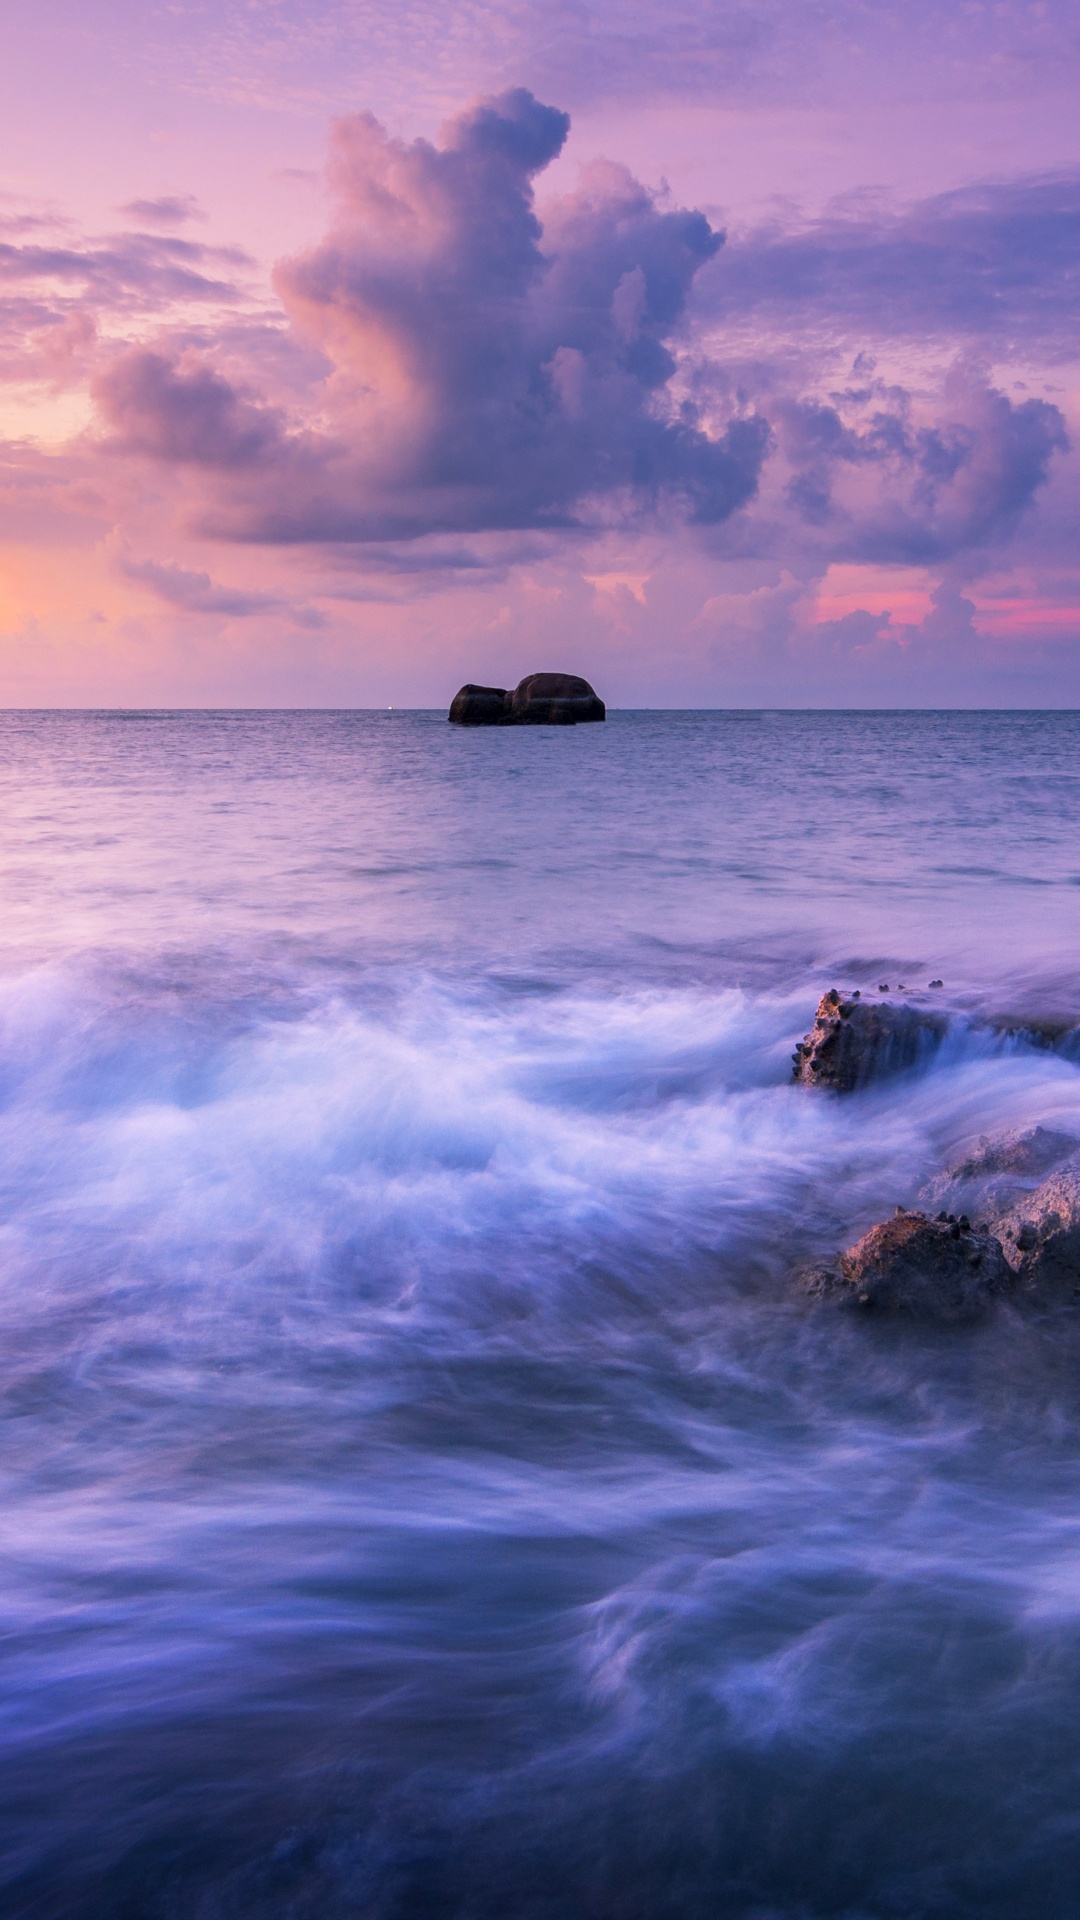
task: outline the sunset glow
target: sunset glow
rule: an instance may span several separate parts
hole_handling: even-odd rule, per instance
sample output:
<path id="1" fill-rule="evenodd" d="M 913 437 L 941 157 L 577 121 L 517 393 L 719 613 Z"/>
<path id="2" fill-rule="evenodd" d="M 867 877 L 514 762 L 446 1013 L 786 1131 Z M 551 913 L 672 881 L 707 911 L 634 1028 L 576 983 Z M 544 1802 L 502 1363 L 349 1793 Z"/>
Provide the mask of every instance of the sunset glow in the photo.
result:
<path id="1" fill-rule="evenodd" d="M 934 702 L 1067 702 L 1080 695 L 1080 574 L 1062 591 L 1076 548 L 1075 45 L 1064 6 L 906 10 L 902 35 L 887 8 L 816 37 L 801 9 L 670 19 L 474 4 L 402 17 L 376 0 L 190 10 L 49 0 L 16 21 L 0 90 L 8 132 L 0 230 L 0 498 L 6 525 L 0 700 L 440 703 L 471 667 L 478 631 L 509 622 L 514 670 L 540 589 L 555 627 L 604 664 L 616 703 Z M 903 686 L 868 634 L 909 635 Z M 1008 602 L 981 588 L 989 569 L 1026 582 Z M 715 627 L 720 606 L 742 652 L 736 667 Z"/>

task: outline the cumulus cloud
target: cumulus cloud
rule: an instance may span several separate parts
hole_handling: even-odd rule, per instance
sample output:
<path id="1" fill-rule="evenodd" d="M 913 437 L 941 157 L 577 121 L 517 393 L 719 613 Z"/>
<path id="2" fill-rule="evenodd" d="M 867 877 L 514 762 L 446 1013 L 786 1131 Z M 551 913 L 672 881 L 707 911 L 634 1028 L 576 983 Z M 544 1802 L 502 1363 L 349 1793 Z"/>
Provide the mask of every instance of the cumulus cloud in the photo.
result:
<path id="1" fill-rule="evenodd" d="M 1047 400 L 996 385 L 978 331 L 996 325 L 999 350 L 1013 337 L 1026 299 L 1037 311 L 1050 358 L 1078 299 L 1067 266 L 1073 189 L 1060 179 L 947 195 L 897 215 L 860 201 L 812 228 L 747 235 L 731 244 L 702 212 L 678 206 L 613 163 L 593 164 L 574 191 L 538 209 L 535 186 L 566 140 L 567 116 L 518 88 L 460 113 L 437 141 L 393 139 L 370 114 L 351 114 L 334 126 L 329 173 L 335 208 L 326 237 L 276 270 L 280 306 L 158 327 L 124 346 L 94 331 L 87 273 L 99 272 L 112 300 L 149 300 L 153 273 L 209 272 L 210 255 L 173 236 L 130 235 L 134 247 L 44 249 L 72 297 L 39 326 L 39 361 L 58 385 L 90 367 L 101 435 L 80 449 L 117 488 L 171 502 L 187 535 L 227 542 L 313 546 L 325 577 L 319 599 L 405 599 L 475 578 L 489 586 L 578 550 L 592 605 L 629 628 L 656 618 L 648 571 L 631 558 L 595 560 L 601 544 L 656 536 L 702 562 L 773 569 L 750 623 L 801 634 L 810 585 L 835 564 L 948 572 L 951 599 L 931 603 L 924 644 L 972 645 L 962 587 L 1012 542 L 1067 444 L 1062 413 Z M 266 614 L 304 626 L 323 618 L 281 593 L 219 584 L 212 572 L 124 553 L 117 570 L 179 613 L 243 620 Z M 913 639 L 885 614 L 849 606 L 820 630 L 827 656 L 860 662 L 912 658 Z M 922 331 L 940 367 L 944 342 L 956 356 L 947 376 L 910 350 L 886 379 L 879 360 Z M 151 520 L 131 535 L 141 547 L 161 540 Z M 42 283 L 24 278 L 21 297 L 32 303 Z"/>
<path id="2" fill-rule="evenodd" d="M 1063 417 L 1056 407 L 1040 400 L 1014 401 L 971 372 L 959 366 L 929 403 L 899 388 L 856 387 L 830 400 L 781 399 L 774 409 L 779 444 L 790 471 L 785 497 L 804 534 L 814 535 L 833 557 L 905 564 L 936 563 L 1009 534 L 1046 479 L 1052 455 L 1068 446 Z"/>
<path id="3" fill-rule="evenodd" d="M 275 283 L 290 324 L 294 379 L 284 401 L 259 391 L 268 360 L 246 382 L 191 347 L 135 346 L 102 366 L 92 388 L 113 450 L 154 460 L 187 475 L 189 526 L 219 538 L 287 544 L 421 543 L 427 536 L 571 531 L 681 520 L 706 531 L 717 550 L 933 563 L 1011 533 L 1066 443 L 1062 414 L 1046 400 L 1010 398 L 963 360 L 935 391 L 882 380 L 874 371 L 872 325 L 942 334 L 945 316 L 998 322 L 1023 285 L 1055 326 L 1077 303 L 1067 259 L 1080 212 L 1080 188 L 1061 179 L 946 195 L 899 216 L 859 209 L 796 234 L 750 234 L 731 249 L 702 212 L 672 206 L 617 165 L 594 163 L 575 190 L 537 214 L 533 186 L 566 141 L 568 116 L 519 88 L 474 106 L 447 124 L 440 143 L 394 140 L 369 113 L 336 122 L 328 167 L 336 212 L 324 240 L 278 267 Z M 837 390 L 822 375 L 840 340 L 861 341 L 848 380 Z M 757 360 L 745 358 L 745 332 L 757 325 Z"/>
<path id="4" fill-rule="evenodd" d="M 272 409 L 252 405 L 223 377 L 191 354 L 175 360 L 150 349 L 133 349 L 117 357 L 96 376 L 91 390 L 114 433 L 109 445 L 114 452 L 142 454 L 162 461 L 229 470 L 248 468 L 277 450 L 282 440 L 281 418 Z"/>
<path id="5" fill-rule="evenodd" d="M 311 409 L 319 424 L 298 435 L 268 408 L 254 408 L 216 371 L 139 349 L 122 358 L 98 381 L 97 398 L 118 445 L 160 459 L 231 472 L 230 489 L 207 502 L 205 526 L 237 538 L 334 541 L 416 537 L 427 533 L 579 526 L 666 507 L 704 525 L 720 522 L 753 497 L 769 436 L 762 416 L 735 407 L 707 433 L 690 407 L 677 411 L 668 388 L 677 363 L 673 352 L 694 278 L 723 242 L 701 213 L 671 208 L 617 167 L 600 168 L 541 225 L 534 206 L 533 179 L 562 149 L 568 116 L 517 89 L 471 108 L 446 127 L 441 145 L 393 140 L 369 114 L 350 115 L 334 127 L 330 172 L 338 211 L 322 244 L 280 266 L 275 283 L 297 333 L 320 350 L 331 370 Z"/>

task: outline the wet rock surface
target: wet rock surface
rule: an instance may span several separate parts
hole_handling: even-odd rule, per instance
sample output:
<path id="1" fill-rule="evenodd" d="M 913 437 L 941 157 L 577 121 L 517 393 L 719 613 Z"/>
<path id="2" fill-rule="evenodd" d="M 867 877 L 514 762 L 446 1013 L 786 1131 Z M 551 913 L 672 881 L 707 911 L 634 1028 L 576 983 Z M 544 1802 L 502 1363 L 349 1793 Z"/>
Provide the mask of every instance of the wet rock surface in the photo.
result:
<path id="1" fill-rule="evenodd" d="M 512 692 L 468 683 L 459 690 L 451 704 L 448 717 L 451 723 L 467 726 L 500 725 L 566 725 L 601 722 L 607 718 L 605 705 L 587 680 L 575 675 L 552 673 L 534 673 L 524 678 Z"/>
<path id="2" fill-rule="evenodd" d="M 925 1184 L 918 1196 L 920 1206 L 930 1213 L 943 1208 L 956 1214 L 964 1213 L 991 1223 L 1020 1203 L 1051 1171 L 1080 1150 L 1080 1139 L 1061 1131 L 1038 1126 L 1030 1129 L 980 1139 L 977 1145 L 940 1175 Z"/>
<path id="3" fill-rule="evenodd" d="M 894 1217 L 873 1227 L 834 1263 L 815 1266 L 801 1276 L 802 1290 L 815 1298 L 830 1298 L 855 1309 L 955 1324 L 977 1320 L 1012 1283 L 1013 1277 L 997 1237 L 973 1227 L 967 1219 L 930 1218 L 926 1213 L 898 1209 Z"/>
<path id="4" fill-rule="evenodd" d="M 498 725 L 507 723 L 509 694 L 506 690 L 467 683 L 456 694 L 451 704 L 448 717 L 451 723 L 467 726 Z"/>
<path id="5" fill-rule="evenodd" d="M 1028 1045 L 1043 1050 L 1060 1052 L 1067 1057 L 1077 1058 L 1080 1053 L 1080 1031 L 1071 1017 L 1020 1013 L 997 1012 L 988 1016 L 988 1024 L 995 1033 L 1021 1040 Z"/>
<path id="6" fill-rule="evenodd" d="M 949 1025 L 945 1016 L 922 1008 L 863 1000 L 859 994 L 844 998 L 834 988 L 821 998 L 812 1030 L 797 1047 L 794 1058 L 795 1081 L 846 1093 L 873 1082 L 911 1069 L 930 1059 L 944 1038 Z"/>
<path id="7" fill-rule="evenodd" d="M 875 1226 L 837 1258 L 803 1270 L 798 1282 L 804 1293 L 862 1308 L 951 1322 L 975 1319 L 999 1296 L 1038 1308 L 1080 1302 L 1080 1138 L 1059 1128 L 1041 1125 L 982 1138 L 920 1189 L 917 1209 L 898 1208 L 894 1217 Z M 812 1030 L 794 1051 L 794 1078 L 798 1083 L 846 1094 L 930 1062 L 949 1031 L 949 1016 L 919 1005 L 864 999 L 858 991 L 843 997 L 835 988 L 821 997 Z M 988 1031 L 1014 1033 L 1030 1045 L 1070 1045 L 1076 1026 L 1063 1021 L 1048 1023 L 1046 1036 L 988 1021 Z"/>
<path id="8" fill-rule="evenodd" d="M 570 724 L 600 722 L 606 720 L 606 709 L 589 682 L 577 676 L 562 674 L 538 673 L 528 676 L 519 683 L 511 697 L 511 715 L 515 724 Z"/>
<path id="9" fill-rule="evenodd" d="M 1038 1298 L 1080 1298 L 1080 1150 L 991 1223 L 1022 1291 Z"/>

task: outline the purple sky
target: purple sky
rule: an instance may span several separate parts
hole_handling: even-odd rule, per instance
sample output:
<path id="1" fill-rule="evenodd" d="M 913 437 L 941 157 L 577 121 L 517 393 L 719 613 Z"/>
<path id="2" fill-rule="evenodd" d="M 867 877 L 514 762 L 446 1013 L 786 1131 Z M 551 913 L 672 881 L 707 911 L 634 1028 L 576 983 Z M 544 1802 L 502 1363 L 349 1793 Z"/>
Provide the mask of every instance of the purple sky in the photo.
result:
<path id="1" fill-rule="evenodd" d="M 612 705 L 1080 705 L 1080 404 L 1080 16 L 1065 0 L 991 4 L 604 4 L 253 0 L 160 6 L 131 0 L 39 0 L 9 22 L 0 90 L 6 172 L 0 202 L 0 701 L 9 704 L 443 705 L 464 678 L 508 684 L 538 667 L 585 672 Z"/>

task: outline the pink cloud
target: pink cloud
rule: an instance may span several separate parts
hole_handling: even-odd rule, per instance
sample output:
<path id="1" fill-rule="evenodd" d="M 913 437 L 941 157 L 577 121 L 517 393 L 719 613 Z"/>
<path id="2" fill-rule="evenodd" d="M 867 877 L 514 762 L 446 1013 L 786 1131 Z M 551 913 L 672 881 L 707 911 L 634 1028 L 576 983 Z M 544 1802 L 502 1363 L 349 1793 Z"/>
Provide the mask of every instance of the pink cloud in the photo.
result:
<path id="1" fill-rule="evenodd" d="M 517 87 L 455 115 L 437 139 L 394 137 L 370 114 L 343 115 L 331 137 L 332 211 L 323 237 L 278 265 L 275 296 L 252 295 L 240 249 L 203 247 L 171 230 L 83 240 L 75 226 L 15 225 L 0 250 L 0 361 L 8 377 L 8 437 L 0 469 L 7 525 L 27 541 L 81 556 L 67 568 L 13 564 L 12 633 L 112 634 L 116 659 L 161 644 L 181 684 L 184 634 L 202 650 L 202 687 L 246 658 L 253 685 L 274 687 L 314 698 L 442 698 L 442 675 L 510 682 L 555 629 L 620 700 L 946 697 L 1022 654 L 1029 686 L 1049 684 L 1076 629 L 1076 588 L 1059 571 L 1079 532 L 1061 396 L 1007 364 L 1028 312 L 1031 342 L 1058 368 L 1076 296 L 1066 267 L 1076 185 L 1063 178 L 944 197 L 895 218 L 865 200 L 812 227 L 779 213 L 772 229 L 726 242 L 716 215 L 683 205 L 609 160 L 593 161 L 566 192 L 566 115 Z M 183 195 L 124 203 L 146 225 L 183 226 Z M 32 401 L 66 427 L 22 443 Z M 317 652 L 296 650 L 296 627 L 320 636 Z M 545 203 L 536 197 L 552 166 L 561 191 Z M 78 624 L 79 591 L 95 609 Z"/>
<path id="2" fill-rule="evenodd" d="M 189 353 L 176 361 L 151 349 L 132 349 L 113 360 L 92 382 L 92 393 L 112 432 L 106 444 L 111 451 L 142 455 L 168 462 L 231 470 L 250 466 L 277 447 L 282 437 L 281 418 L 269 409 L 252 405 L 212 368 Z"/>
<path id="3" fill-rule="evenodd" d="M 228 488 L 207 486 L 200 524 L 224 537 L 286 543 L 407 539 L 436 531 L 580 527 L 611 511 L 639 515 L 667 500 L 700 524 L 717 524 L 752 497 L 769 435 L 761 416 L 733 409 L 719 431 L 707 433 L 670 403 L 668 388 L 677 363 L 668 342 L 681 324 L 693 278 L 722 242 L 701 213 L 667 209 L 620 168 L 600 169 L 541 226 L 533 204 L 533 179 L 563 145 L 568 119 L 519 88 L 450 121 L 440 145 L 392 140 L 369 114 L 349 116 L 334 128 L 330 169 L 338 210 L 326 240 L 278 268 L 275 284 L 298 334 L 320 350 L 330 371 L 308 398 L 309 421 L 292 430 L 272 407 L 256 405 L 207 362 L 136 347 L 100 374 L 94 388 L 114 449 L 229 475 Z"/>

